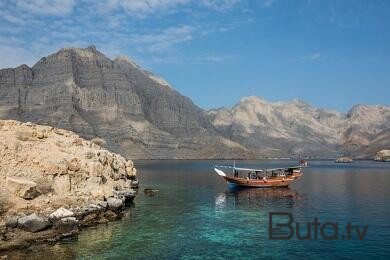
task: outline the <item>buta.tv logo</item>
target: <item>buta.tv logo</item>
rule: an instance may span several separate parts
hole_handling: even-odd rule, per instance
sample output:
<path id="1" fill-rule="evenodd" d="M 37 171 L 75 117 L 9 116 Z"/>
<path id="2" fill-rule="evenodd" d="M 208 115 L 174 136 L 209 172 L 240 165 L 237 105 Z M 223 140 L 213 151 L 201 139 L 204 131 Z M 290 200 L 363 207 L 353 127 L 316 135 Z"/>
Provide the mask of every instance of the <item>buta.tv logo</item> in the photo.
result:
<path id="1" fill-rule="evenodd" d="M 368 226 L 359 227 L 348 222 L 347 225 L 341 225 L 337 222 L 330 222 L 320 223 L 317 217 L 315 217 L 313 222 L 302 223 L 294 222 L 294 218 L 292 214 L 288 212 L 269 212 L 269 240 L 289 240 L 295 235 L 300 240 L 312 240 L 310 239 L 318 240 L 319 237 L 325 240 L 336 240 L 340 239 L 345 240 L 352 240 L 354 232 L 360 241 L 365 237 L 368 227 Z M 340 235 L 340 234 L 343 229 L 347 232 Z"/>

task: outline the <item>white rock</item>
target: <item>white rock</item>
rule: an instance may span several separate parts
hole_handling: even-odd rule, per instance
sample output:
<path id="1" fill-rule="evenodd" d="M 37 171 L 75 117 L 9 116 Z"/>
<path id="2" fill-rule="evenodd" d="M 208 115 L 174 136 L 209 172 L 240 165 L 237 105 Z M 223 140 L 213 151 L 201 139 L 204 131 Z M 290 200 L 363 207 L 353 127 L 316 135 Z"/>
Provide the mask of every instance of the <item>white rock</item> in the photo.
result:
<path id="1" fill-rule="evenodd" d="M 109 208 L 113 210 L 117 210 L 118 209 L 122 206 L 123 202 L 121 199 L 114 198 L 110 198 L 107 200 L 108 206 Z"/>
<path id="2" fill-rule="evenodd" d="M 52 219 L 60 219 L 74 216 L 74 213 L 71 211 L 61 207 L 51 214 L 50 214 L 49 218 Z"/>

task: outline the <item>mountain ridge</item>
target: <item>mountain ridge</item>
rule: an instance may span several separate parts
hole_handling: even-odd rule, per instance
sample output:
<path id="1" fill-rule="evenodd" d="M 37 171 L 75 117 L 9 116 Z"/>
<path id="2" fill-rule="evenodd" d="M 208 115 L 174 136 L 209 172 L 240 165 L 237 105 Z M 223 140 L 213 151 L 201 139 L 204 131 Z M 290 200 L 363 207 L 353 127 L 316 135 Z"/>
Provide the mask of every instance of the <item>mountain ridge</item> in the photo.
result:
<path id="1" fill-rule="evenodd" d="M 217 157 L 227 151 L 237 149 L 244 153 L 250 153 L 238 144 L 228 140 L 218 134 L 205 112 L 194 104 L 191 100 L 165 84 L 161 84 L 144 71 L 127 60 L 120 59 L 112 60 L 103 55 L 92 46 L 84 49 L 76 48 L 64 48 L 55 53 L 41 59 L 30 68 L 26 66 L 21 66 L 14 69 L 5 69 L 0 71 L 0 118 L 34 122 L 71 130 L 86 138 L 101 137 L 105 139 L 109 148 L 132 158 L 200 158 Z"/>
<path id="2" fill-rule="evenodd" d="M 371 150 L 366 146 L 379 137 L 376 137 L 384 131 L 390 129 L 390 107 L 382 105 L 354 105 L 347 113 L 343 113 L 333 110 L 328 110 L 321 108 L 317 108 L 303 101 L 297 100 L 279 102 L 270 102 L 254 96 L 240 99 L 241 100 L 230 108 L 213 109 L 208 111 L 215 126 L 234 140 L 240 140 L 248 143 L 251 149 L 257 150 L 256 140 L 260 138 L 267 138 L 275 142 L 274 148 L 279 149 L 277 143 L 281 141 L 276 139 L 290 138 L 290 149 L 294 149 L 293 143 L 299 139 L 309 139 L 314 135 L 316 139 L 315 146 L 325 149 L 331 148 L 333 152 L 329 154 L 336 158 L 340 153 L 351 155 L 357 157 L 364 157 L 371 156 L 376 149 L 383 149 L 389 145 L 384 142 L 377 142 L 377 148 L 371 148 L 372 152 L 361 154 L 360 149 Z M 306 134 L 299 137 L 299 132 L 303 132 Z M 298 152 L 297 157 L 300 153 L 299 148 L 295 148 Z M 302 140 L 301 145 L 303 145 L 306 140 Z M 384 140 L 388 136 L 380 137 Z M 309 151 L 310 152 L 318 153 L 318 151 Z M 291 154 L 290 150 L 286 155 Z M 300 146 L 298 142 L 295 146 Z M 260 142 L 259 146 L 264 144 Z"/>
<path id="3" fill-rule="evenodd" d="M 204 110 L 193 103 L 191 99 L 182 95 L 163 79 L 143 69 L 128 57 L 119 56 L 111 60 L 93 46 L 85 48 L 68 47 L 40 59 L 32 68 L 26 65 L 0 70 L 0 118 L 34 122 L 71 130 L 86 138 L 102 137 L 107 141 L 107 147 L 129 158 L 159 159 L 253 158 L 276 157 L 335 157 L 344 154 L 360 157 L 373 156 L 378 150 L 388 148 L 387 138 L 390 127 L 390 108 L 386 106 L 355 105 L 346 113 L 315 107 L 301 100 L 271 102 L 255 96 L 244 97 L 233 107 Z"/>

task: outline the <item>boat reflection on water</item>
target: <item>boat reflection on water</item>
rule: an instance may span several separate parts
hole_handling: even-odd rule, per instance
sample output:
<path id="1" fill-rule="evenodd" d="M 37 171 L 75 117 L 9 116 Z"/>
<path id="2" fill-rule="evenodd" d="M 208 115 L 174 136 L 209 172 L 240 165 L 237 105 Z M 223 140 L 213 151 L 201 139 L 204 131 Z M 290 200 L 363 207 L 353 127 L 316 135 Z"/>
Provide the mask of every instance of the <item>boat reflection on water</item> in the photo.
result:
<path id="1" fill-rule="evenodd" d="M 229 206 L 253 208 L 259 208 L 264 207 L 269 205 L 280 206 L 286 206 L 293 205 L 295 201 L 300 199 L 299 193 L 289 187 L 283 188 L 247 188 L 233 185 L 229 185 L 227 190 L 225 192 L 217 194 L 215 197 L 215 205 L 216 209 L 221 209 L 225 207 L 228 203 Z"/>

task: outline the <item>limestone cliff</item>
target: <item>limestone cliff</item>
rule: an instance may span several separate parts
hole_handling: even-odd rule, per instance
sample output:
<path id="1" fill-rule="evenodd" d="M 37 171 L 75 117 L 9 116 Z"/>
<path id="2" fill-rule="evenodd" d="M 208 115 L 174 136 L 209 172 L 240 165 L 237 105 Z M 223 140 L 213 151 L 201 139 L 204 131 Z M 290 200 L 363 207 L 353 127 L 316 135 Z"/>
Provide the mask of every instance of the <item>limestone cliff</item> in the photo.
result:
<path id="1" fill-rule="evenodd" d="M 0 71 L 0 118 L 34 122 L 71 130 L 86 138 L 100 137 L 106 140 L 108 148 L 130 158 L 204 158 L 229 156 L 229 154 L 251 154 L 244 147 L 219 135 L 209 120 L 207 114 L 188 99 L 170 87 L 168 83 L 148 72 L 143 70 L 128 58 L 122 57 L 111 60 L 92 47 L 84 49 L 76 48 L 65 48 L 42 59 L 31 68 L 23 65 L 15 69 L 5 69 Z"/>
<path id="2" fill-rule="evenodd" d="M 72 132 L 47 126 L 41 126 L 30 123 L 22 123 L 10 120 L 6 121 L 0 119 L 0 156 L 1 160 L 0 171 L 0 200 L 1 214 L 16 214 L 33 212 L 44 214 L 64 206 L 70 207 L 81 206 L 117 197 L 121 193 L 132 192 L 131 187 L 135 179 L 136 171 L 131 160 L 126 161 L 122 156 L 109 152 L 93 142 L 84 140 Z M 0 222 L 5 219 L 1 218 Z"/>

